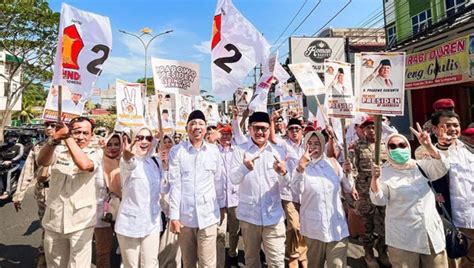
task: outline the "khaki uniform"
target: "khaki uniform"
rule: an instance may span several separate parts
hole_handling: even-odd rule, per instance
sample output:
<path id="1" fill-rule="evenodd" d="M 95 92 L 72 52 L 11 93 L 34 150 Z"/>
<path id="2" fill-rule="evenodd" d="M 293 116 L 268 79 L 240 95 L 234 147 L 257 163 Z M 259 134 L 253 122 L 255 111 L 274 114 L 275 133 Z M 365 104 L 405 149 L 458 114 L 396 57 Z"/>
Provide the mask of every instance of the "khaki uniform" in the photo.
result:
<path id="1" fill-rule="evenodd" d="M 361 238 L 365 247 L 373 247 L 376 239 L 376 233 L 379 238 L 377 242 L 377 250 L 381 247 L 385 247 L 385 231 L 384 227 L 385 207 L 376 206 L 371 202 L 369 193 L 371 180 L 371 167 L 373 162 L 375 162 L 375 143 L 370 144 L 364 140 L 359 140 L 354 150 L 354 155 L 353 162 L 355 168 L 354 172 L 356 175 L 355 187 L 359 194 L 359 199 L 356 203 L 356 207 L 364 222 L 365 228 L 365 235 Z M 380 146 L 380 158 L 381 164 L 387 160 L 387 151 L 384 143 L 382 142 Z"/>
<path id="2" fill-rule="evenodd" d="M 93 232 L 96 221 L 96 211 L 95 176 L 97 169 L 101 162 L 102 155 L 102 151 L 96 148 L 88 147 L 82 150 L 94 164 L 94 172 L 82 171 L 75 165 L 67 147 L 63 146 L 58 146 L 55 151 L 53 161 L 51 168 L 51 174 L 49 195 L 46 201 L 46 208 L 42 223 L 45 233 L 45 243 L 44 243 L 46 259 L 48 267 L 83 267 L 91 263 L 91 245 Z"/>

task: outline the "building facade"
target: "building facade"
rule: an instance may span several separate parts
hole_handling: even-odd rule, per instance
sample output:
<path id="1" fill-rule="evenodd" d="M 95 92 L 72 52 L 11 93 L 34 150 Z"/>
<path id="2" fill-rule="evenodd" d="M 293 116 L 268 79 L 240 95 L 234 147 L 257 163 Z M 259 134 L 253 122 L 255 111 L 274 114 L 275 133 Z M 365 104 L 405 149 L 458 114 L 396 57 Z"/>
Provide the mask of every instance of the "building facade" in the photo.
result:
<path id="1" fill-rule="evenodd" d="M 17 60 L 16 58 L 5 51 L 0 49 L 0 75 L 0 92 L 0 110 L 4 112 L 6 104 L 7 101 L 6 90 L 9 86 L 12 92 L 16 91 L 16 90 L 20 85 L 19 81 L 21 80 L 21 69 L 16 70 L 13 76 L 13 80 L 9 84 L 9 80 L 4 77 L 9 77 L 15 69 L 16 64 Z M 22 102 L 21 93 L 18 100 L 13 107 L 12 111 L 17 111 L 21 110 Z"/>

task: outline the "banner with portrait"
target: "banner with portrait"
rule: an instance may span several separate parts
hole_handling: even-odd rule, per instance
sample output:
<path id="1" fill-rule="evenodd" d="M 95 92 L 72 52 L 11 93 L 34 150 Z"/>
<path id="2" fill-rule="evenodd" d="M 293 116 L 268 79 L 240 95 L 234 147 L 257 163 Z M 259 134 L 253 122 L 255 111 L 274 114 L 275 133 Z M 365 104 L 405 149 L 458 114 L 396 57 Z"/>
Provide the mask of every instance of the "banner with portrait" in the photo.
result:
<path id="1" fill-rule="evenodd" d="M 155 58 L 151 58 L 152 64 L 154 82 L 156 90 L 170 93 L 192 95 L 200 95 L 199 84 L 199 65 L 195 63 L 185 62 L 173 60 L 168 60 Z"/>
<path id="2" fill-rule="evenodd" d="M 74 118 L 82 115 L 84 107 L 86 101 L 80 93 L 71 92 L 68 88 L 63 86 L 62 89 L 62 102 L 61 119 L 63 123 L 68 123 Z M 44 121 L 58 121 L 58 86 L 51 85 L 49 91 L 42 117 Z"/>
<path id="3" fill-rule="evenodd" d="M 325 88 L 321 80 L 309 62 L 304 62 L 302 63 L 288 64 L 289 67 L 303 91 L 306 96 L 314 96 L 320 94 L 325 94 Z"/>
<path id="4" fill-rule="evenodd" d="M 401 116 L 404 112 L 405 67 L 405 52 L 383 52 L 375 53 L 361 53 L 355 57 L 355 85 L 357 102 L 359 111 L 374 114 L 378 114 L 392 116 Z"/>
<path id="5" fill-rule="evenodd" d="M 186 131 L 186 125 L 189 115 L 193 110 L 192 107 L 192 96 L 190 96 L 182 94 L 178 94 L 176 95 L 175 104 L 175 111 L 177 111 L 176 118 L 176 132 L 185 133 Z"/>
<path id="6" fill-rule="evenodd" d="M 327 116 L 335 118 L 352 118 L 355 112 L 355 100 L 353 92 L 351 77 L 351 64 L 344 62 L 329 60 L 326 59 L 324 65 L 324 78 L 326 89 L 325 108 L 326 106 Z"/>
<path id="7" fill-rule="evenodd" d="M 247 88 L 239 88 L 235 91 L 234 95 L 235 103 L 237 107 L 239 112 L 238 111 L 239 116 L 242 116 L 243 112 L 248 108 L 249 102 L 250 100 L 253 95 L 254 90 L 249 87 L 245 87 Z"/>
<path id="8" fill-rule="evenodd" d="M 117 122 L 116 126 L 117 130 L 123 130 L 124 128 L 128 128 L 132 129 L 145 126 L 144 111 L 143 90 L 143 85 L 139 83 L 132 83 L 122 80 L 116 79 L 116 96 L 117 118 Z"/>

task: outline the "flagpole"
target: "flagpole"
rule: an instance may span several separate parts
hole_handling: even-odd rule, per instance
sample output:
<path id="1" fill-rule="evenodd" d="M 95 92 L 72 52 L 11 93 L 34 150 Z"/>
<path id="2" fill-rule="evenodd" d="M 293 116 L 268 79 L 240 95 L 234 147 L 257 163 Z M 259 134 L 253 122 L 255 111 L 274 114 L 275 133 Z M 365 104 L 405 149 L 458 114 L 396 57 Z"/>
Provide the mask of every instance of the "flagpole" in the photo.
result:
<path id="1" fill-rule="evenodd" d="M 60 84 L 58 87 L 58 115 L 57 120 L 59 124 L 61 122 L 62 114 L 62 87 Z"/>

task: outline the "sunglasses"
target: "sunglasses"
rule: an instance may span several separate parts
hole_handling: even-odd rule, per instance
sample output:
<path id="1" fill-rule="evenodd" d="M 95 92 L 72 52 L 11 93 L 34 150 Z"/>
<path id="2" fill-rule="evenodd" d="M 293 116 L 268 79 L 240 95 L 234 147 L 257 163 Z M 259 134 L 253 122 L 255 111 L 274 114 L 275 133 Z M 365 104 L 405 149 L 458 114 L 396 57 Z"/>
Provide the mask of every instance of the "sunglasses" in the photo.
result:
<path id="1" fill-rule="evenodd" d="M 49 127 L 53 128 L 56 128 L 56 125 L 58 124 L 54 123 L 46 123 L 45 126 L 45 128 L 51 128 Z"/>
<path id="2" fill-rule="evenodd" d="M 404 149 L 408 147 L 407 143 L 401 143 L 397 144 L 393 143 L 389 143 L 391 144 L 388 144 L 388 148 L 392 150 L 399 148 Z"/>
<path id="3" fill-rule="evenodd" d="M 288 128 L 288 131 L 293 132 L 297 132 L 301 130 L 303 128 L 299 127 L 292 127 Z"/>
<path id="4" fill-rule="evenodd" d="M 153 138 L 153 136 L 147 136 L 140 135 L 136 136 L 135 140 L 137 141 L 141 141 L 145 139 L 146 140 L 149 142 L 152 142 Z"/>
<path id="5" fill-rule="evenodd" d="M 252 126 L 254 132 L 256 132 L 261 131 L 265 133 L 266 132 L 269 130 L 269 127 L 261 126 Z"/>

